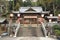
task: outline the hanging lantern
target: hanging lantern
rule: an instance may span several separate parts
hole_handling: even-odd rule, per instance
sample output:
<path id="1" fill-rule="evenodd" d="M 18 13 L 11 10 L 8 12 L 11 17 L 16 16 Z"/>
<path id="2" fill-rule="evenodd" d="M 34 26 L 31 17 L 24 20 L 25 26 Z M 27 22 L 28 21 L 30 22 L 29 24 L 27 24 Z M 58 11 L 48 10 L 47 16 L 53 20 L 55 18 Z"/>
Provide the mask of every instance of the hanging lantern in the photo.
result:
<path id="1" fill-rule="evenodd" d="M 60 20 L 60 14 L 58 14 L 58 20 Z"/>
<path id="2" fill-rule="evenodd" d="M 17 14 L 18 17 L 20 17 L 20 14 Z"/>
<path id="3" fill-rule="evenodd" d="M 10 17 L 13 17 L 15 15 L 11 14 L 10 13 Z"/>
<path id="4" fill-rule="evenodd" d="M 41 17 L 44 17 L 44 14 L 42 14 Z"/>
<path id="5" fill-rule="evenodd" d="M 60 14 L 57 15 L 60 17 Z"/>
<path id="6" fill-rule="evenodd" d="M 49 19 L 49 23 L 50 22 L 53 20 Z"/>
<path id="7" fill-rule="evenodd" d="M 53 16 L 53 14 L 50 14 L 50 16 Z"/>

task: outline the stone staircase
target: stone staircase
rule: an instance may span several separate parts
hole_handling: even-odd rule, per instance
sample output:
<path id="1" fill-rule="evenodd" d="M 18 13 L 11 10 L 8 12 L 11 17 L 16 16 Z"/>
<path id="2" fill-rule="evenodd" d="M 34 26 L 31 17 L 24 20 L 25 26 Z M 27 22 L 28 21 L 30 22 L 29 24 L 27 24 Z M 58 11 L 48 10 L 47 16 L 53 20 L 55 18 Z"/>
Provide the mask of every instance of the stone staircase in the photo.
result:
<path id="1" fill-rule="evenodd" d="M 41 27 L 21 27 L 18 32 L 17 35 L 19 37 L 43 37 L 43 34 L 41 30 Z"/>
<path id="2" fill-rule="evenodd" d="M 43 37 L 44 36 L 42 31 L 41 27 L 38 27 L 36 28 L 37 32 L 37 36 L 39 37 Z"/>

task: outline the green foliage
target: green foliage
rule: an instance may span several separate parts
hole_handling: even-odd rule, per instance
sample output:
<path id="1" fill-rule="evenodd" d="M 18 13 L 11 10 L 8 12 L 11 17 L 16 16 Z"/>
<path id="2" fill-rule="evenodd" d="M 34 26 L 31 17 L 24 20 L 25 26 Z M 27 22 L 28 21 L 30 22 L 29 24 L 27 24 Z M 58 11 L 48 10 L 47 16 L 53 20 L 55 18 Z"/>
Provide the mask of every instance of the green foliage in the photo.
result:
<path id="1" fill-rule="evenodd" d="M 18 11 L 20 6 L 19 3 L 16 3 L 15 10 Z"/>
<path id="2" fill-rule="evenodd" d="M 58 36 L 60 36 L 60 26 L 56 25 L 53 26 L 53 27 L 55 35 Z"/>
<path id="3" fill-rule="evenodd" d="M 54 30 L 56 36 L 60 36 L 60 30 Z"/>
<path id="4" fill-rule="evenodd" d="M 28 2 L 24 2 L 23 4 L 25 7 L 28 6 L 33 6 Z"/>
<path id="5" fill-rule="evenodd" d="M 30 0 L 27 0 L 23 2 L 23 6 L 32 6 L 32 5 Z"/>
<path id="6" fill-rule="evenodd" d="M 59 13 L 60 15 L 60 10 L 56 10 L 55 14 L 57 17 Z"/>
<path id="7" fill-rule="evenodd" d="M 10 11 L 14 9 L 16 10 L 18 10 L 19 7 L 21 7 L 21 6 L 41 6 L 44 7 L 44 10 L 48 10 L 48 11 L 51 11 L 51 13 L 54 13 L 54 15 L 58 15 L 60 13 L 60 0 L 39 0 L 35 2 L 32 2 L 32 0 L 28 0 L 24 2 L 22 0 L 13 0 L 12 2 L 6 2 L 5 0 L 0 0 L 0 6 L 2 4 L 5 5 L 5 8 L 7 8 L 8 11 Z M 6 11 L 4 11 L 4 14 Z M 6 6 L 8 6 L 6 7 Z M 15 1 L 15 2 L 14 1 Z M 14 2 L 14 3 L 13 3 Z M 13 6 L 14 6 L 14 7 Z M 6 10 L 6 9 L 5 9 Z"/>
<path id="8" fill-rule="evenodd" d="M 54 25 L 53 28 L 55 30 L 60 30 L 60 26 L 58 25 Z"/>
<path id="9" fill-rule="evenodd" d="M 30 5 L 34 6 L 38 6 L 37 3 L 38 2 L 32 2 L 32 4 Z"/>
<path id="10" fill-rule="evenodd" d="M 20 6 L 23 6 L 23 1 L 22 0 L 18 0 L 17 3 L 19 3 Z"/>

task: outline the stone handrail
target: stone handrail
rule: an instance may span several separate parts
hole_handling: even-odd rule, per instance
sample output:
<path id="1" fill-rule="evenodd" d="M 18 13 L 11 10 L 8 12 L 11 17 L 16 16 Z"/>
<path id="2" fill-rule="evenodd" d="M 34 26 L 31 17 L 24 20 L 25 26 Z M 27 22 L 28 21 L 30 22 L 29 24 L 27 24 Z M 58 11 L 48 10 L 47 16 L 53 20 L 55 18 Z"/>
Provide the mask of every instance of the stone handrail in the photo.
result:
<path id="1" fill-rule="evenodd" d="M 45 37 L 47 36 L 47 31 L 45 27 L 46 26 L 45 23 L 41 22 L 44 33 Z"/>
<path id="2" fill-rule="evenodd" d="M 20 27 L 20 23 L 18 23 L 17 26 L 17 28 L 16 28 L 14 37 L 16 37 L 19 29 Z"/>

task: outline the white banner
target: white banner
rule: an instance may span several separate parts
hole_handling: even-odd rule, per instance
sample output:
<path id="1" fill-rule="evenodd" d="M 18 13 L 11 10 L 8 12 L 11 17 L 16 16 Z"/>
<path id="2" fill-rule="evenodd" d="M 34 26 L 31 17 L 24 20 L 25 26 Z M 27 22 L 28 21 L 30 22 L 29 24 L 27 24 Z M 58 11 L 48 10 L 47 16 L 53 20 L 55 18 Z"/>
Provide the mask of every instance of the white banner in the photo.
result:
<path id="1" fill-rule="evenodd" d="M 37 16 L 24 16 L 24 18 L 37 18 Z"/>

